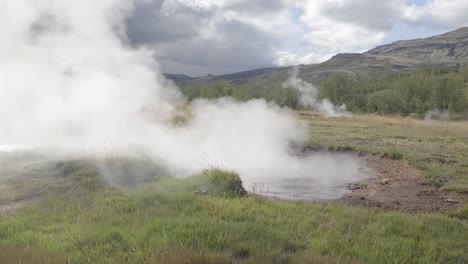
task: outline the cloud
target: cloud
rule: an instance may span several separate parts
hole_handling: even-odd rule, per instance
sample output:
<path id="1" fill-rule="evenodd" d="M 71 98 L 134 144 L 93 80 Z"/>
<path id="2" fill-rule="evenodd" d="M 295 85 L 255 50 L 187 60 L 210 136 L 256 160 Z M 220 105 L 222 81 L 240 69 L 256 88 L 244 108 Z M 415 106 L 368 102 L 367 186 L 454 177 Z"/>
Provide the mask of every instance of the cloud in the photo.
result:
<path id="1" fill-rule="evenodd" d="M 256 25 L 240 19 L 233 13 L 222 9 L 222 2 L 216 3 L 197 1 L 144 1 L 136 5 L 134 14 L 128 19 L 127 29 L 131 44 L 135 46 L 143 45 L 148 46 L 155 50 L 156 55 L 161 62 L 162 70 L 166 72 L 176 72 L 194 75 L 203 75 L 208 73 L 217 74 L 228 72 L 233 72 L 251 68 L 271 66 L 274 54 L 272 44 L 276 41 L 270 33 L 257 27 Z"/>
<path id="2" fill-rule="evenodd" d="M 419 25 L 433 26 L 437 27 L 448 28 L 464 26 L 468 26 L 468 16 L 465 14 L 468 9 L 468 1 L 464 0 L 433 0 L 427 2 L 425 5 L 419 6 L 413 4 L 406 7 L 403 16 L 402 16 L 405 21 Z"/>
<path id="3" fill-rule="evenodd" d="M 463 11 L 468 9 L 468 2 L 463 0 L 429 0 L 417 6 L 404 0 L 379 1 L 371 0 L 262 0 L 255 1 L 246 0 L 136 0 L 134 14 L 127 19 L 127 33 L 131 46 L 145 46 L 154 50 L 164 72 L 188 74 L 194 76 L 198 75 L 227 73 L 263 67 L 316 63 L 324 61 L 336 53 L 351 52 L 361 52 L 382 44 L 387 39 L 399 39 L 400 33 L 391 29 L 396 24 L 404 24 L 415 30 L 420 26 L 453 28 L 466 25 L 468 20 Z M 428 30 L 428 34 L 434 31 Z"/>
<path id="4" fill-rule="evenodd" d="M 274 63 L 279 66 L 285 66 L 301 64 L 311 64 L 318 63 L 322 62 L 331 58 L 334 54 L 316 54 L 314 53 L 308 54 L 304 56 L 298 56 L 298 55 L 283 51 L 277 51 L 277 55 L 276 59 Z"/>
<path id="5" fill-rule="evenodd" d="M 192 9 L 182 6 L 180 12 L 171 16 L 163 11 L 163 1 L 151 1 L 149 2 L 140 2 L 135 9 L 132 16 L 127 21 L 127 33 L 132 43 L 136 45 L 146 43 L 161 43 L 176 41 L 180 39 L 186 39 L 198 35 L 197 28 L 202 27 L 206 22 L 203 18 L 203 13 L 194 12 Z"/>
<path id="6" fill-rule="evenodd" d="M 305 6 L 304 14 L 299 19 L 308 27 L 309 31 L 304 38 L 315 51 L 322 54 L 327 53 L 352 52 L 363 51 L 380 43 L 392 27 L 392 19 L 401 11 L 403 1 L 387 1 L 383 2 L 368 0 L 330 0 L 328 1 L 309 1 Z"/>
<path id="7" fill-rule="evenodd" d="M 309 3 L 308 10 L 312 10 L 312 13 L 318 16 L 328 17 L 330 19 L 376 31 L 387 31 L 391 29 L 392 25 L 392 18 L 399 13 L 404 1 L 399 0 L 389 1 L 361 0 L 332 0 L 330 1 L 321 1 L 315 2 L 309 1 Z"/>

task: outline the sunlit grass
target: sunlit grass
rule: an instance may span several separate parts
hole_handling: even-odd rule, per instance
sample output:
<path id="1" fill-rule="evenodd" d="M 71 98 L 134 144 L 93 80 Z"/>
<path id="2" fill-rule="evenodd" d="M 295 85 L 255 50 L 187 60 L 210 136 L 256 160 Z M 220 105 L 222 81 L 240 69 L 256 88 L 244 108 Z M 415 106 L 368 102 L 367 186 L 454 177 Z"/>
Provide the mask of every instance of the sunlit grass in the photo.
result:
<path id="1" fill-rule="evenodd" d="M 192 178 L 180 179 L 168 176 L 163 176 L 129 193 L 123 193 L 117 189 L 107 188 L 91 191 L 85 195 L 73 194 L 52 195 L 36 204 L 25 207 L 15 214 L 0 217 L 0 263 L 34 262 L 55 263 L 68 261 L 72 263 L 162 263 L 223 263 L 241 262 L 246 263 L 429 263 L 462 263 L 467 258 L 466 233 L 468 222 L 442 215 L 412 215 L 400 213 L 384 213 L 358 207 L 349 208 L 337 203 L 317 204 L 281 202 L 244 196 L 240 193 L 228 191 L 238 189 L 237 184 L 225 184 L 218 179 L 234 179 L 233 173 L 212 169 Z M 214 189 L 208 186 L 219 186 Z M 206 191 L 200 192 L 203 187 Z"/>
<path id="2" fill-rule="evenodd" d="M 32 181 L 19 181 L 5 189 L 9 193 L 1 193 L 0 198 L 15 194 L 22 199 L 35 197 L 37 190 L 41 192 L 40 199 L 25 205 L 14 213 L 0 215 L 0 263 L 410 263 L 468 263 L 467 232 L 468 228 L 466 204 L 456 211 L 445 214 L 410 214 L 380 211 L 361 207 L 347 207 L 339 202 L 319 204 L 277 201 L 246 196 L 237 173 L 213 168 L 184 179 L 169 176 L 166 171 L 147 160 L 129 158 L 112 157 L 95 160 L 42 161 L 13 164 L 15 169 Z M 424 171 L 429 178 L 447 190 L 467 193 L 467 162 L 468 148 L 465 137 L 466 122 L 425 122 L 407 118 L 356 115 L 351 118 L 324 118 L 316 114 L 305 113 L 304 118 L 310 123 L 311 133 L 309 144 L 320 148 L 339 149 L 381 153 L 391 158 L 404 158 Z M 102 172 L 119 175 L 112 185 Z M 132 188 L 121 188 L 127 183 Z M 134 177 L 138 176 L 128 183 L 126 179 Z"/>
<path id="3" fill-rule="evenodd" d="M 326 118 L 319 115 L 300 112 L 301 116 L 310 124 L 310 133 L 309 144 L 318 147 L 337 149 L 349 149 L 371 153 L 380 153 L 395 158 L 403 158 L 421 170 L 433 184 L 439 186 L 450 185 L 452 190 L 466 190 L 468 186 L 468 121 L 427 121 L 419 120 L 409 117 L 392 117 L 372 115 L 355 115 L 350 118 Z"/>

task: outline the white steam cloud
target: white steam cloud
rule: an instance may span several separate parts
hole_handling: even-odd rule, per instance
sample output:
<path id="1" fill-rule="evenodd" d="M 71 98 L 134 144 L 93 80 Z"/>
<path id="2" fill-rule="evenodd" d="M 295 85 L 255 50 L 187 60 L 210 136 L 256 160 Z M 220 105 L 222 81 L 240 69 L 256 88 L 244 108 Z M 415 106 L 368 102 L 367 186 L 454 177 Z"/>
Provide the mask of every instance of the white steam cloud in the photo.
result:
<path id="1" fill-rule="evenodd" d="M 324 99 L 320 100 L 318 94 L 318 89 L 314 86 L 298 77 L 299 71 L 299 67 L 293 67 L 287 80 L 283 84 L 283 88 L 296 88 L 300 93 L 300 103 L 303 107 L 312 109 L 324 114 L 328 117 L 334 117 L 351 116 L 351 113 L 347 111 L 345 103 L 340 106 L 336 106 L 328 99 Z"/>
<path id="2" fill-rule="evenodd" d="M 189 175 L 209 166 L 217 166 L 238 171 L 241 176 L 246 179 L 260 176 L 283 177 L 308 174 L 318 170 L 313 164 L 290 154 L 291 145 L 304 143 L 308 135 L 306 126 L 295 118 L 294 113 L 262 100 L 254 100 L 243 103 L 226 98 L 213 101 L 196 100 L 188 106 L 186 123 L 174 124 L 174 118 L 180 111 L 178 106 L 187 104 L 177 88 L 162 77 L 150 51 L 145 49 L 133 49 L 125 44 L 124 21 L 133 9 L 130 1 L 114 0 L 87 1 L 78 0 L 5 0 L 0 3 L 0 118 L 0 146 L 24 146 L 32 148 L 40 148 L 52 146 L 65 149 L 90 148 L 108 145 L 124 148 L 137 149 L 152 159 L 163 164 L 178 175 Z M 295 77 L 288 82 L 305 91 L 304 103 L 327 108 L 327 103 L 322 102 L 316 103 L 315 89 Z M 346 174 L 347 168 L 334 165 L 323 170 L 339 170 L 338 175 Z"/>
<path id="3" fill-rule="evenodd" d="M 434 109 L 428 110 L 425 114 L 424 120 L 428 121 L 431 120 L 451 120 L 453 117 L 451 113 L 448 110 L 435 108 Z"/>

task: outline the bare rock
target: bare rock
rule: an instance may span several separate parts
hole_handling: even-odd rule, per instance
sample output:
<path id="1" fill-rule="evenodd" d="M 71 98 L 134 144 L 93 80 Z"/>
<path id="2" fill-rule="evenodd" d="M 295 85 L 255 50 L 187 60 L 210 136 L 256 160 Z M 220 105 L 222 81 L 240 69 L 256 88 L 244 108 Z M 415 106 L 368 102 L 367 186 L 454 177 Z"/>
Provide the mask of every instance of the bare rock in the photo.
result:
<path id="1" fill-rule="evenodd" d="M 367 189 L 367 185 L 366 184 L 356 183 L 350 183 L 345 187 L 350 190 L 363 189 Z"/>
<path id="2" fill-rule="evenodd" d="M 459 202 L 453 199 L 448 198 L 447 200 L 446 198 L 447 203 L 457 203 Z"/>
<path id="3" fill-rule="evenodd" d="M 382 179 L 383 180 L 379 183 L 382 185 L 386 185 L 389 184 L 389 179 L 387 178 L 386 178 Z"/>

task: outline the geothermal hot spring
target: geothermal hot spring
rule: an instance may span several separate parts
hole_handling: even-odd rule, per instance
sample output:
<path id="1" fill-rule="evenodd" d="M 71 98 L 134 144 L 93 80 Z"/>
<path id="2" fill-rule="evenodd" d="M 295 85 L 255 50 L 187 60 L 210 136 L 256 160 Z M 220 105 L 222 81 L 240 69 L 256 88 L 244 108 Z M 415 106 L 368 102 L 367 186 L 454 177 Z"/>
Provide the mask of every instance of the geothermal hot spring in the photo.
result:
<path id="1" fill-rule="evenodd" d="M 135 10 L 131 1 L 94 1 L 91 10 L 87 1 L 73 1 L 73 5 L 65 1 L 27 1 L 9 0 L 5 8 L 0 8 L 0 23 L 6 36 L 0 44 L 0 121 L 0 151 L 3 144 L 74 149 L 98 148 L 102 145 L 116 145 L 117 149 L 134 146 L 153 162 L 165 167 L 174 176 L 189 176 L 212 166 L 239 172 L 247 191 L 262 195 L 290 199 L 337 199 L 347 192 L 346 184 L 365 178 L 364 162 L 351 154 L 323 153 L 308 153 L 302 156 L 290 153 L 290 146 L 305 145 L 309 136 L 308 125 L 299 118 L 296 112 L 260 98 L 247 101 L 237 101 L 232 98 L 205 99 L 201 98 L 188 101 L 175 84 L 165 79 L 157 61 L 158 50 L 146 46 L 134 47 L 126 34 L 126 23 Z M 334 106 L 329 100 L 317 98 L 317 88 L 299 78 L 297 67 L 283 85 L 284 89 L 296 88 L 300 93 L 300 105 L 321 112 L 330 117 L 350 116 L 343 106 Z M 59 153 L 52 148 L 45 156 L 58 157 Z M 15 147 L 4 146 L 4 151 L 14 151 Z"/>
<path id="2" fill-rule="evenodd" d="M 306 163 L 309 170 L 292 172 L 292 174 L 279 178 L 264 177 L 252 178 L 242 178 L 244 187 L 248 192 L 263 196 L 287 200 L 296 200 L 313 201 L 333 199 L 338 199 L 352 191 L 346 187 L 351 183 L 359 181 L 368 178 L 371 174 L 370 170 L 366 167 L 365 160 L 357 155 L 350 153 L 324 152 L 310 152 L 297 157 Z"/>
<path id="3" fill-rule="evenodd" d="M 271 177 L 267 175 L 260 175 L 257 177 L 246 177 L 241 175 L 244 187 L 249 193 L 270 198 L 289 200 L 318 201 L 323 200 L 338 199 L 351 191 L 348 187 L 349 184 L 371 177 L 372 173 L 366 166 L 365 160 L 356 154 L 350 153 L 312 151 L 295 155 L 294 157 L 298 162 L 298 170 L 292 169 L 290 173 L 281 177 Z M 15 155 L 15 153 L 27 153 L 27 148 L 15 146 L 0 146 L 0 153 Z M 51 159 L 57 159 L 57 156 Z"/>

